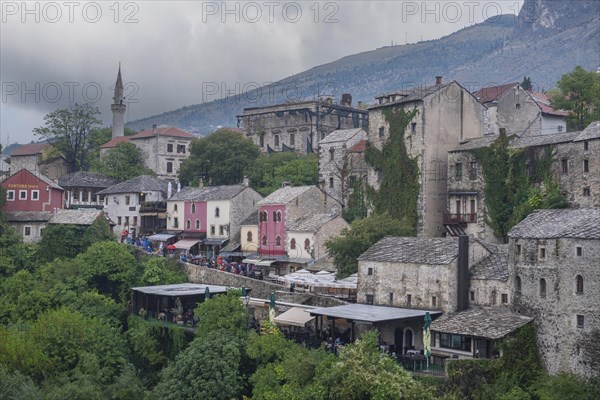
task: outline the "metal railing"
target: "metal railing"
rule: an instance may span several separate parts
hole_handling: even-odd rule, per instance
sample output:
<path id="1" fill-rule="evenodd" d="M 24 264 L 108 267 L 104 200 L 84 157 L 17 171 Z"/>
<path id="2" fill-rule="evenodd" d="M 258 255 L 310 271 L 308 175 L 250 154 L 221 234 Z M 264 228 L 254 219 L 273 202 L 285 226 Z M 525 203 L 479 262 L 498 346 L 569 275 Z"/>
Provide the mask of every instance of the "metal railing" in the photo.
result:
<path id="1" fill-rule="evenodd" d="M 477 222 L 477 213 L 457 214 L 451 214 L 447 213 L 443 215 L 443 224 L 454 224 L 473 223 Z"/>

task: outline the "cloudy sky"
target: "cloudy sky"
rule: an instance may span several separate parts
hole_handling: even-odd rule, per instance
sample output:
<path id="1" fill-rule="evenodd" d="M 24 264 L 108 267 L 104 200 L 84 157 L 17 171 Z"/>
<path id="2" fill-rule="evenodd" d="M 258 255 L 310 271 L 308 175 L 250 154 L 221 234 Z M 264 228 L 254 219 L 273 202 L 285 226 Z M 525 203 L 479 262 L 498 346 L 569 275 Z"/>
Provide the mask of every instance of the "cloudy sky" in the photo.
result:
<path id="1" fill-rule="evenodd" d="M 103 123 L 108 127 L 111 119 L 112 88 L 120 61 L 128 104 L 126 119 L 131 120 L 202 102 L 203 89 L 219 84 L 225 96 L 228 89 L 235 91 L 236 85 L 261 84 L 275 81 L 342 57 L 388 45 L 409 43 L 438 38 L 502 13 L 516 15 L 524 0 L 478 1 L 365 1 L 361 0 L 280 2 L 268 1 L 107 1 L 87 2 L 73 1 L 41 2 L 1 1 L 0 74 L 2 98 L 0 105 L 0 143 L 4 146 L 13 142 L 25 143 L 36 139 L 31 130 L 42 125 L 44 114 L 75 102 L 92 102 L 101 110 Z"/>

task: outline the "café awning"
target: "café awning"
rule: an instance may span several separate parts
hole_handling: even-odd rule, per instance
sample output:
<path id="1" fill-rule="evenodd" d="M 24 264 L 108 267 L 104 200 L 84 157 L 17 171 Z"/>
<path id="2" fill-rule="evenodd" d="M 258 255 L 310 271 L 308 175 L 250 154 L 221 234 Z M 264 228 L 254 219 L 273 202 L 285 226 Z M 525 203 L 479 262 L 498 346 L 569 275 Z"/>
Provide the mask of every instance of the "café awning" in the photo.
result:
<path id="1" fill-rule="evenodd" d="M 249 264 L 256 264 L 261 261 L 260 259 L 246 258 L 242 260 L 242 263 Z"/>
<path id="2" fill-rule="evenodd" d="M 183 239 L 173 244 L 177 250 L 178 249 L 188 250 L 199 242 L 199 240 L 197 239 Z"/>
<path id="3" fill-rule="evenodd" d="M 274 322 L 279 325 L 305 327 L 306 324 L 315 319 L 303 308 L 297 307 L 293 307 L 288 310 L 276 317 L 275 316 Z"/>
<path id="4" fill-rule="evenodd" d="M 266 260 L 261 260 L 254 265 L 259 266 L 270 266 L 277 261 L 273 259 L 264 259 Z"/>
<path id="5" fill-rule="evenodd" d="M 167 241 L 176 236 L 177 235 L 165 234 L 157 234 L 150 236 L 147 238 L 151 241 L 156 241 L 163 242 Z"/>
<path id="6" fill-rule="evenodd" d="M 221 245 L 228 241 L 230 239 L 224 238 L 226 239 L 210 238 L 209 239 L 205 239 L 201 242 L 205 245 Z"/>

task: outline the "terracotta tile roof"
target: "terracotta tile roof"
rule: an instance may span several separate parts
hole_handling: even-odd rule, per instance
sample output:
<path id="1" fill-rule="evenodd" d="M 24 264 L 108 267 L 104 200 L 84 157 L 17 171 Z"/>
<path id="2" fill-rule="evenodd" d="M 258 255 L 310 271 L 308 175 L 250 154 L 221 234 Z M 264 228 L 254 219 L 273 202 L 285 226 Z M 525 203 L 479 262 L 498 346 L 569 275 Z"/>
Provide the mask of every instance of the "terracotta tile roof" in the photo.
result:
<path id="1" fill-rule="evenodd" d="M 121 136 L 112 139 L 108 142 L 101 146 L 99 147 L 102 148 L 112 148 L 116 147 L 119 143 L 123 142 L 127 142 L 130 140 L 131 136 Z"/>
<path id="2" fill-rule="evenodd" d="M 551 98 L 547 94 L 536 92 L 529 92 L 529 93 L 544 114 L 556 115 L 557 116 L 567 116 L 570 114 L 567 112 L 554 109 L 551 105 Z"/>
<path id="3" fill-rule="evenodd" d="M 454 237 L 450 238 L 426 238 L 404 237 L 385 237 L 369 248 L 368 250 L 358 257 L 358 260 L 363 260 L 385 262 L 435 265 L 452 263 L 458 256 L 458 238 Z"/>
<path id="4" fill-rule="evenodd" d="M 505 84 L 503 85 L 486 87 L 479 90 L 473 94 L 478 100 L 482 104 L 490 102 L 496 101 L 510 89 L 518 85 L 518 83 L 513 83 Z"/>
<path id="5" fill-rule="evenodd" d="M 152 129 L 143 130 L 135 135 L 128 137 L 132 140 L 141 139 L 152 137 L 156 135 L 163 136 L 175 137 L 184 138 L 195 138 L 195 136 L 177 128 L 173 127 L 157 127 L 156 132 Z"/>
<path id="6" fill-rule="evenodd" d="M 360 153 L 364 152 L 368 141 L 366 140 L 361 140 L 347 151 L 349 153 Z"/>
<path id="7" fill-rule="evenodd" d="M 19 147 L 12 152 L 9 156 L 20 156 L 33 155 L 41 153 L 46 148 L 52 146 L 48 143 L 35 143 L 33 144 L 27 144 Z"/>
<path id="8" fill-rule="evenodd" d="M 546 210 L 539 210 L 531 214 L 509 231 L 507 235 L 511 238 L 546 239 L 571 238 L 590 239 L 600 239 L 600 209 L 548 209 Z"/>
<path id="9" fill-rule="evenodd" d="M 431 331 L 492 339 L 499 339 L 504 337 L 533 320 L 532 318 L 518 314 L 512 313 L 510 310 L 502 308 L 474 308 L 459 312 L 446 314 L 433 321 L 430 327 Z"/>

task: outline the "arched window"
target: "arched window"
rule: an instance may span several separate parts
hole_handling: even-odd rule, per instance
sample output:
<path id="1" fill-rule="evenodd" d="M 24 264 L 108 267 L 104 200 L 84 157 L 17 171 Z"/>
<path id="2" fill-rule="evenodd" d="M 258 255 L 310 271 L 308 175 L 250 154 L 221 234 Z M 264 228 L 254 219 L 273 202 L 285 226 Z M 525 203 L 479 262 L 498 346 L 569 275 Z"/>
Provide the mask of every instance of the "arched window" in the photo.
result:
<path id="1" fill-rule="evenodd" d="M 304 243 L 304 247 L 306 251 L 310 251 L 310 240 L 308 239 L 306 239 Z"/>
<path id="2" fill-rule="evenodd" d="M 250 242 L 250 244 L 253 240 L 253 235 L 251 231 L 248 231 L 247 234 L 247 242 Z"/>
<path id="3" fill-rule="evenodd" d="M 276 238 L 276 244 L 275 242 L 276 247 L 281 247 L 281 237 L 278 235 Z"/>
<path id="4" fill-rule="evenodd" d="M 264 212 L 260 212 L 259 218 L 260 222 L 266 222 L 267 220 L 267 215 L 268 215 L 266 211 L 262 211 Z"/>
<path id="5" fill-rule="evenodd" d="M 189 219 L 187 219 L 186 224 L 186 229 L 191 229 L 191 220 Z"/>
<path id="6" fill-rule="evenodd" d="M 196 213 L 196 207 L 195 203 L 192 203 L 191 208 L 191 213 Z"/>
<path id="7" fill-rule="evenodd" d="M 296 242 L 295 238 L 292 238 L 290 244 L 290 249 L 295 250 L 296 248 Z"/>
<path id="8" fill-rule="evenodd" d="M 265 234 L 262 238 L 262 246 L 265 246 L 266 248 L 267 244 L 267 238 Z"/>
<path id="9" fill-rule="evenodd" d="M 516 276 L 515 283 L 516 292 L 518 293 L 522 293 L 521 292 L 522 285 L 520 276 Z"/>
<path id="10" fill-rule="evenodd" d="M 173 206 L 173 211 L 176 212 L 178 211 L 178 206 L 179 205 L 175 204 Z"/>
<path id="11" fill-rule="evenodd" d="M 577 275 L 576 278 L 576 293 L 579 294 L 583 294 L 584 290 L 584 281 L 582 276 L 581 275 Z"/>
<path id="12" fill-rule="evenodd" d="M 215 217 L 219 217 L 220 215 L 220 210 L 217 206 L 215 209 Z"/>
<path id="13" fill-rule="evenodd" d="M 197 219 L 195 221 L 195 229 L 198 230 L 200 229 L 200 221 L 201 220 Z"/>
<path id="14" fill-rule="evenodd" d="M 543 278 L 541 278 L 539 282 L 539 285 L 540 297 L 545 298 L 546 296 L 546 280 Z"/>
<path id="15" fill-rule="evenodd" d="M 277 215 L 276 211 L 273 211 L 273 221 L 276 222 L 277 222 Z"/>
<path id="16" fill-rule="evenodd" d="M 282 215 L 281 211 L 277 211 L 276 218 L 276 222 L 281 222 L 282 219 Z"/>
<path id="17" fill-rule="evenodd" d="M 264 147 L 264 137 L 265 133 L 263 132 L 259 134 L 259 145 L 261 148 Z"/>

